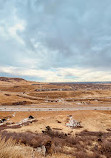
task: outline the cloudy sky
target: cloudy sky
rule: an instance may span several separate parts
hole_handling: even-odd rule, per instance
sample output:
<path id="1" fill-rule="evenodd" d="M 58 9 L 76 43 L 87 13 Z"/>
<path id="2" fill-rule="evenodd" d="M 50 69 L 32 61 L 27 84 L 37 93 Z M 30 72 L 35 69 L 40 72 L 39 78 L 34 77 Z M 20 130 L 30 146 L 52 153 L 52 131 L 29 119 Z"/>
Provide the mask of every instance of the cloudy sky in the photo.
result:
<path id="1" fill-rule="evenodd" d="M 111 81 L 111 0 L 0 0 L 0 76 L 21 77 L 29 80 L 54 82 L 57 81 L 63 82 L 78 81 Z"/>

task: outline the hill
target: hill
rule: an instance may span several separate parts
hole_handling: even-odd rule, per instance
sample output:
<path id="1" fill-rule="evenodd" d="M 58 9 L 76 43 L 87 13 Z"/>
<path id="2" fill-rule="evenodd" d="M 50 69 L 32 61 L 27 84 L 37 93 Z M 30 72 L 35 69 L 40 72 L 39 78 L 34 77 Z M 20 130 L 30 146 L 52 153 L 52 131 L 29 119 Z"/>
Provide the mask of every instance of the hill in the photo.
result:
<path id="1" fill-rule="evenodd" d="M 81 84 L 77 83 L 61 83 L 57 83 L 51 84 L 53 83 L 47 83 L 30 81 L 24 80 L 26 79 L 18 78 L 0 77 L 0 105 L 33 105 L 41 107 L 67 107 L 94 106 L 110 106 L 111 102 L 111 84 L 93 83 L 94 84 L 88 83 Z"/>

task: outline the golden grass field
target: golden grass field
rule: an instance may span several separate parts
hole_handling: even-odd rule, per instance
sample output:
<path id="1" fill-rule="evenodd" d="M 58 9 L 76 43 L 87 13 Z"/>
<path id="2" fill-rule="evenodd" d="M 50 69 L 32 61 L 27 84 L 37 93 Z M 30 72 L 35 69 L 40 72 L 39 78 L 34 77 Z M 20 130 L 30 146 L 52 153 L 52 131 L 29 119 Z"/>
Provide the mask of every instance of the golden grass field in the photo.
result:
<path id="1" fill-rule="evenodd" d="M 39 111 L 41 112 L 16 112 L 15 117 L 10 118 L 10 120 L 6 122 L 12 122 L 16 123 L 19 122 L 25 118 L 26 118 L 31 115 L 35 117 L 34 118 L 38 121 L 32 123 L 27 126 L 24 126 L 18 129 L 8 129 L 8 131 L 19 132 L 25 132 L 28 130 L 30 130 L 32 132 L 37 132 L 41 133 L 45 128 L 46 126 L 50 126 L 52 129 L 56 128 L 60 128 L 60 130 L 59 131 L 67 133 L 70 133 L 75 134 L 75 132 L 79 132 L 83 130 L 96 131 L 107 131 L 108 128 L 111 128 L 111 112 L 109 111 L 77 111 L 71 112 L 73 111 L 55 112 L 45 112 Z M 80 121 L 83 128 L 80 128 L 72 130 L 71 128 L 65 126 L 68 120 L 68 116 L 71 115 L 75 120 Z M 11 115 L 15 112 L 0 112 L 0 119 L 1 119 L 8 116 L 13 116 Z M 59 121 L 60 123 L 57 122 Z"/>
<path id="2" fill-rule="evenodd" d="M 63 84 L 64 83 L 58 84 L 43 83 L 37 82 L 27 81 L 22 79 L 6 78 L 1 78 L 0 81 L 0 105 L 26 105 L 24 106 L 30 105 L 34 105 L 38 107 L 39 104 L 41 108 L 42 107 L 46 107 L 49 105 L 62 107 L 66 107 L 85 106 L 92 106 L 90 105 L 99 106 L 110 106 L 111 104 L 111 84 Z"/>
<path id="3" fill-rule="evenodd" d="M 111 158 L 111 111 L 100 111 L 94 110 L 92 111 L 48 111 L 46 112 L 42 111 L 30 112 L 32 111 L 24 112 L 0 112 L 0 119 L 6 119 L 5 123 L 0 123 L 0 158 L 45 158 L 43 157 L 52 158 Z M 111 106 L 111 84 L 73 84 L 75 85 L 67 84 L 55 84 L 35 82 L 27 81 L 22 79 L 4 78 L 0 78 L 0 106 L 24 107 L 28 107 L 32 106 L 37 107 L 78 107 L 85 106 L 83 107 L 98 106 Z M 81 123 L 82 128 L 74 128 L 66 127 L 66 124 L 69 120 L 69 115 L 72 115 L 72 118 Z M 51 142 L 51 146 L 47 150 L 47 155 L 44 156 L 43 153 L 37 150 L 44 145 L 46 146 L 47 142 Z M 32 121 L 27 124 L 22 124 L 21 126 L 17 125 L 26 118 L 28 118 L 30 115 L 34 117 L 34 121 Z M 51 129 L 47 131 L 47 126 Z"/>
<path id="4" fill-rule="evenodd" d="M 7 118 L 5 117 L 10 117 L 10 120 L 7 121 L 7 123 L 18 123 L 25 118 L 29 117 L 31 115 L 35 118 L 36 122 L 33 122 L 27 125 L 24 125 L 18 128 L 10 128 L 2 129 L 2 127 L 0 127 L 1 135 L 3 134 L 2 133 L 7 131 L 7 132 L 4 136 L 4 137 L 8 135 L 8 133 L 11 139 L 10 133 L 11 134 L 12 132 L 12 137 L 17 133 L 21 135 L 21 133 L 25 133 L 29 132 L 28 137 L 30 137 L 30 132 L 32 134 L 31 135 L 38 134 L 40 135 L 40 140 L 35 139 L 37 140 L 37 141 L 33 148 L 33 143 L 29 142 L 31 143 L 24 144 L 24 139 L 31 139 L 29 138 L 23 138 L 22 143 L 21 142 L 17 142 L 13 140 L 9 140 L 9 142 L 2 142 L 4 141 L 3 139 L 0 143 L 2 147 L 3 148 L 0 147 L 1 152 L 0 153 L 0 158 L 9 158 L 7 157 L 15 158 L 15 157 L 19 158 L 23 158 L 27 157 L 32 158 L 33 153 L 36 156 L 33 158 L 40 158 L 44 157 L 42 154 L 36 151 L 39 142 L 42 141 L 47 141 L 47 135 L 43 135 L 41 138 L 42 132 L 43 131 L 45 131 L 46 127 L 49 126 L 55 134 L 53 137 L 51 134 L 50 138 L 53 144 L 52 146 L 52 152 L 45 157 L 50 158 L 82 158 L 83 151 L 84 153 L 85 151 L 86 158 L 94 158 L 98 155 L 99 151 L 95 156 L 93 152 L 92 153 L 92 149 L 97 146 L 101 146 L 101 144 L 96 140 L 102 139 L 103 143 L 107 143 L 106 140 L 108 141 L 108 144 L 111 140 L 111 133 L 107 131 L 111 130 L 111 111 L 78 111 L 70 112 L 64 111 L 66 112 L 16 112 L 15 116 L 13 118 L 12 116 L 14 112 L 0 112 L 0 119 Z M 82 128 L 75 128 L 73 129 L 65 126 L 68 121 L 68 116 L 71 115 L 76 120 L 81 122 Z M 85 131 L 89 131 L 96 134 L 93 136 L 86 136 L 84 134 L 81 138 L 75 135 Z M 108 138 L 105 137 L 100 135 L 99 133 L 107 134 Z M 69 140 L 71 144 L 67 144 L 63 141 L 67 141 L 64 139 L 68 139 Z M 87 147 L 87 149 L 84 149 L 81 154 L 82 147 L 83 143 L 85 148 Z M 108 146 L 108 152 L 108 156 L 111 155 L 111 152 Z M 63 133 L 67 134 L 66 138 L 62 137 Z M 57 147 L 53 147 L 56 143 L 57 144 L 59 148 L 55 149 Z M 108 158 L 104 156 L 107 156 L 106 151 L 103 158 Z M 10 148 L 7 144 L 11 143 Z M 75 144 L 75 140 L 76 141 L 76 145 L 73 144 L 73 140 Z M 99 158 L 102 158 L 101 154 L 100 154 Z M 5 153 L 7 155 L 9 155 L 4 157 Z M 19 136 L 20 138 L 19 139 L 21 140 L 21 136 Z M 34 138 L 36 136 L 33 136 L 33 140 Z M 79 152 L 79 155 L 76 154 Z"/>

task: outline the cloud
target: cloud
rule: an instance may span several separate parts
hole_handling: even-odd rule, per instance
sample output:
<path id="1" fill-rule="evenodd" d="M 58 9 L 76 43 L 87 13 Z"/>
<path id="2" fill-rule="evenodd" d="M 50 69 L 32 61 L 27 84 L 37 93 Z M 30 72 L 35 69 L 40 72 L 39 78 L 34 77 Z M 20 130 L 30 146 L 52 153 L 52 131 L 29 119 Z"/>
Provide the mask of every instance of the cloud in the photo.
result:
<path id="1" fill-rule="evenodd" d="M 24 78 L 33 79 L 31 80 L 35 79 L 37 81 L 41 81 L 39 80 L 46 82 L 79 82 L 83 81 L 82 82 L 105 81 L 110 81 L 111 76 L 111 72 L 109 71 L 106 72 L 92 69 L 73 68 L 58 68 L 50 70 L 45 71 L 47 70 L 26 69 L 14 67 L 0 67 L 0 72 L 3 76 L 4 73 L 6 76 L 14 76 L 23 77 L 24 75 Z"/>
<path id="2" fill-rule="evenodd" d="M 100 79 L 98 73 L 103 74 L 103 72 L 107 72 L 106 76 L 107 75 L 106 79 L 109 80 L 108 76 L 110 77 L 109 73 L 111 65 L 111 26 L 111 1 L 109 0 L 104 1 L 104 0 L 53 0 L 17 0 L 0 0 L 0 67 L 12 67 L 25 73 L 27 69 L 35 71 L 32 74 L 36 71 L 44 72 L 46 75 L 43 80 L 52 80 L 52 78 L 47 78 L 47 73 L 52 74 L 49 76 L 56 77 L 52 73 L 52 69 L 57 73 L 61 70 L 73 69 L 82 72 L 87 70 L 91 71 L 92 76 L 93 80 L 104 80 L 105 78 Z M 72 73 L 75 77 L 74 80 L 80 78 L 81 81 L 91 78 L 84 74 L 84 78 L 78 74 L 74 75 L 71 71 L 66 75 L 61 77 L 62 72 L 57 76 L 58 80 L 72 80 Z M 26 74 L 28 75 L 23 76 L 30 76 L 30 74 Z"/>

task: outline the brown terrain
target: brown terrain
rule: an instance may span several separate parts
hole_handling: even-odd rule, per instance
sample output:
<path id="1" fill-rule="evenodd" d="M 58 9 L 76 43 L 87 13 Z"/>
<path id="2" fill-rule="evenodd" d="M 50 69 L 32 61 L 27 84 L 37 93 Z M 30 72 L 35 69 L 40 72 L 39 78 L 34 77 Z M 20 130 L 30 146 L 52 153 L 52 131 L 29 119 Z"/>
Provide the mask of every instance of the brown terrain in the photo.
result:
<path id="1" fill-rule="evenodd" d="M 11 105 L 15 106 L 22 105 L 32 105 L 38 107 L 49 107 L 53 106 L 51 107 L 65 107 L 92 106 L 110 106 L 111 104 L 111 84 L 94 83 L 78 84 L 72 84 L 58 83 L 60 84 L 54 83 L 44 83 L 28 81 L 18 78 L 10 78 L 0 77 L 0 105 Z"/>
<path id="2" fill-rule="evenodd" d="M 101 111 L 97 110 L 87 111 L 81 111 L 50 111 L 44 112 L 44 111 L 12 112 L 0 111 L 0 118 L 1 121 L 0 126 L 0 133 L 1 137 L 0 142 L 0 158 L 45 158 L 43 157 L 52 158 L 111 158 L 111 111 Z M 43 83 L 37 82 L 27 81 L 23 79 L 15 78 L 6 78 L 0 77 L 0 103 L 1 107 L 9 106 L 14 107 L 41 107 L 59 107 L 57 108 L 64 107 L 75 107 L 106 106 L 111 107 L 111 84 L 100 83 L 74 84 L 67 84 L 63 83 L 59 84 L 55 83 Z M 70 127 L 65 125 L 69 122 L 70 116 L 75 120 L 80 123 L 80 127 Z"/>

